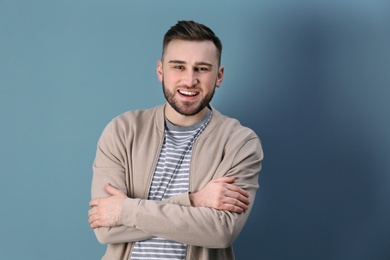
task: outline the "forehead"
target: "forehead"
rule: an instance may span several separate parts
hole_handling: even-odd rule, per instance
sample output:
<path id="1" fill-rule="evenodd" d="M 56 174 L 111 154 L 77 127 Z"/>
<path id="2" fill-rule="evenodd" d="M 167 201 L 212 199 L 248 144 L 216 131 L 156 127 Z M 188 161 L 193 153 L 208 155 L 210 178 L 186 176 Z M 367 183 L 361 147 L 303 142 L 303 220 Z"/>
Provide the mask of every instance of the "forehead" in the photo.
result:
<path id="1" fill-rule="evenodd" d="M 194 41 L 176 40 L 172 40 L 166 47 L 164 51 L 164 60 L 180 60 L 188 62 L 203 62 L 216 63 L 218 62 L 217 53 L 217 49 L 212 41 Z"/>

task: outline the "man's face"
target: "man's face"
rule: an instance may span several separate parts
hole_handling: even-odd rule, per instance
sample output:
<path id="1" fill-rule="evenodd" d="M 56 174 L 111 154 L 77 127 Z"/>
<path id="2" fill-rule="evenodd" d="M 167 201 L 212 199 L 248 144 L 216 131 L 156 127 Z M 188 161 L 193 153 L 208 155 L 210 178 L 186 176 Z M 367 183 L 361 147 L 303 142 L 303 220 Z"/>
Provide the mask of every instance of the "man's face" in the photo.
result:
<path id="1" fill-rule="evenodd" d="M 219 67 L 216 46 L 210 41 L 195 41 L 173 40 L 166 47 L 164 54 L 163 60 L 158 62 L 157 69 L 158 79 L 162 82 L 164 94 L 167 100 L 167 105 L 166 109 L 167 117 L 171 116 L 176 118 L 180 115 L 189 117 L 193 116 L 201 118 L 204 114 L 206 105 L 207 106 L 212 98 L 216 87 L 220 86 L 223 76 L 223 67 Z"/>

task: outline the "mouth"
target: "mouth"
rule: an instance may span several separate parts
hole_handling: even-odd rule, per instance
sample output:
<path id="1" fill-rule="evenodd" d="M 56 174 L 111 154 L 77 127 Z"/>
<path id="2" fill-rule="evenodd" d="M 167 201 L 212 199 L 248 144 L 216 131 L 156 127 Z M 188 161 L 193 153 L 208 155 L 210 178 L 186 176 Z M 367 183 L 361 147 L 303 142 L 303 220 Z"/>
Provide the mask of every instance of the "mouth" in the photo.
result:
<path id="1" fill-rule="evenodd" d="M 184 96 L 189 97 L 193 97 L 198 95 L 200 93 L 196 91 L 182 90 L 178 90 L 178 93 Z"/>

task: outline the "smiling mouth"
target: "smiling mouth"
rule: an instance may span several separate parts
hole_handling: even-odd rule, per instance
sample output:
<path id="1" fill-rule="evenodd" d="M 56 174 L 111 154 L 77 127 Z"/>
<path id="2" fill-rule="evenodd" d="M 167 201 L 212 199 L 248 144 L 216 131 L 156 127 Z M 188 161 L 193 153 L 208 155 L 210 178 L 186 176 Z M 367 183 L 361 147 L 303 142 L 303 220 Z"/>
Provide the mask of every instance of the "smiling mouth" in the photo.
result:
<path id="1" fill-rule="evenodd" d="M 198 95 L 199 92 L 187 91 L 182 90 L 178 90 L 178 91 L 181 95 L 188 96 L 194 96 Z"/>

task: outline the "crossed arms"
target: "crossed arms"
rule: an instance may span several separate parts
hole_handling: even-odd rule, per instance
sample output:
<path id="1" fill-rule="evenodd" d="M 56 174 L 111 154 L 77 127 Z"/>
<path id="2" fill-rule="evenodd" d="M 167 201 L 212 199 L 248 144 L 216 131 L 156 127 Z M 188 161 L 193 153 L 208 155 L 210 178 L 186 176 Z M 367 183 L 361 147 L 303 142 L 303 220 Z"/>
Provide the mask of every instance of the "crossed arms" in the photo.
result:
<path id="1" fill-rule="evenodd" d="M 91 208 L 88 213 L 90 225 L 94 230 L 99 242 L 109 244 L 134 242 L 154 237 L 162 237 L 191 245 L 212 248 L 224 248 L 231 245 L 243 227 L 253 204 L 256 191 L 258 187 L 258 173 L 261 167 L 262 153 L 258 138 L 253 138 L 243 143 L 240 149 L 235 149 L 235 153 L 231 158 L 227 157 L 228 166 L 218 167 L 213 174 L 214 179 L 201 186 L 194 192 L 175 196 L 163 201 L 155 201 L 137 198 L 130 198 L 126 195 L 128 191 L 125 178 L 125 170 L 116 160 L 118 156 L 112 156 L 103 146 L 98 149 L 97 158 L 104 163 L 94 167 L 94 178 L 92 186 L 92 199 L 90 203 Z"/>

